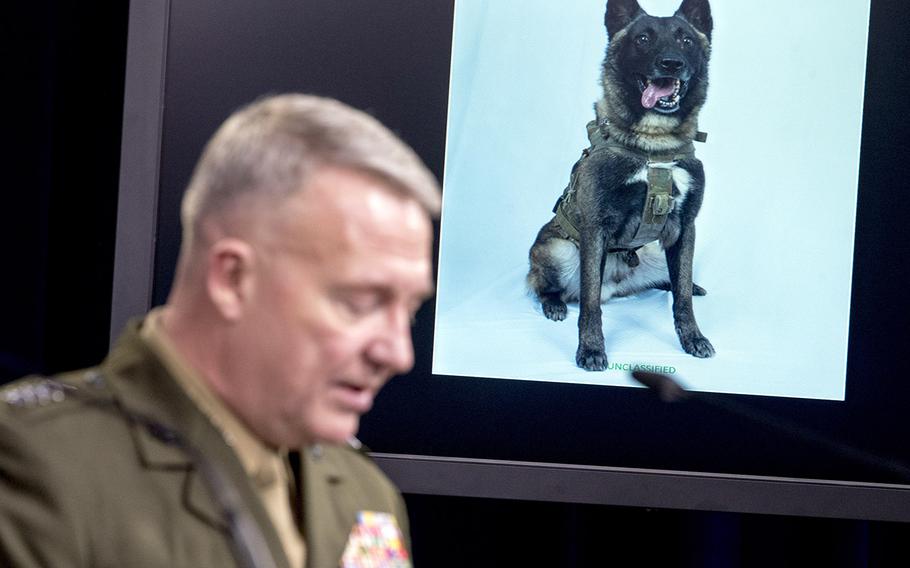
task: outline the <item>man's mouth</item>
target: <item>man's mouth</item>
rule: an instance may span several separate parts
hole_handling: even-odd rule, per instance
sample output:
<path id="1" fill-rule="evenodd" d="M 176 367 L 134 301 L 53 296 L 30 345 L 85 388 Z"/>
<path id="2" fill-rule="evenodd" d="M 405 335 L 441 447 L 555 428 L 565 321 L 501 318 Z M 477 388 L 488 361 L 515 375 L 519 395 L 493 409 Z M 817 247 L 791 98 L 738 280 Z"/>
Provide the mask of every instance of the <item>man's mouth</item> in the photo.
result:
<path id="1" fill-rule="evenodd" d="M 637 80 L 641 95 L 641 104 L 645 109 L 654 110 L 664 113 L 672 113 L 679 109 L 680 102 L 685 91 L 685 83 L 679 79 L 668 77 L 661 77 L 650 79 L 640 75 Z"/>
<path id="2" fill-rule="evenodd" d="M 337 382 L 336 385 L 338 396 L 338 401 L 345 409 L 362 414 L 370 410 L 375 394 L 375 389 L 349 382 Z"/>

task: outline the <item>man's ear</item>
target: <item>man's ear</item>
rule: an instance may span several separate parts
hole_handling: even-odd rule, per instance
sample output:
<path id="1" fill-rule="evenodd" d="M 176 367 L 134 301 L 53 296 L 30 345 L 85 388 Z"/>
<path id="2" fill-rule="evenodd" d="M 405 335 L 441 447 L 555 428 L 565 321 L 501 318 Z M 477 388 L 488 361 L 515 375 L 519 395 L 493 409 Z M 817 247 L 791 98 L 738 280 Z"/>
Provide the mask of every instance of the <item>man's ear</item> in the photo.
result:
<path id="1" fill-rule="evenodd" d="M 255 255 L 252 247 L 244 241 L 232 238 L 224 238 L 218 240 L 210 247 L 207 258 L 206 288 L 210 300 L 221 316 L 228 321 L 235 321 L 241 317 L 251 296 L 255 263 Z"/>

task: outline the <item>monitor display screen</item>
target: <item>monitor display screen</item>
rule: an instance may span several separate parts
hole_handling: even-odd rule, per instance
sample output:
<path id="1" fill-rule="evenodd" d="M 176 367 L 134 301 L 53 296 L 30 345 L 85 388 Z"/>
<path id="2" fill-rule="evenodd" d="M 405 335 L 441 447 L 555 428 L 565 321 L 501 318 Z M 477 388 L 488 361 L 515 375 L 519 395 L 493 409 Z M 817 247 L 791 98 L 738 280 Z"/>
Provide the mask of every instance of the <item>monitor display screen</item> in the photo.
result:
<path id="1" fill-rule="evenodd" d="M 456 1 L 445 167 L 445 196 L 441 240 L 433 367 L 436 374 L 625 386 L 633 384 L 628 371 L 639 368 L 672 374 L 693 389 L 717 392 L 840 400 L 845 397 L 848 336 L 869 9 L 869 2 L 854 2 L 832 11 L 828 2 L 712 3 L 708 94 L 696 123 L 709 136 L 695 147 L 706 176 L 703 205 L 697 223 L 693 280 L 708 292 L 693 301 L 698 323 L 717 351 L 712 358 L 696 358 L 684 352 L 674 330 L 670 291 L 652 289 L 610 300 L 603 307 L 602 323 L 608 359 L 605 372 L 589 372 L 576 366 L 578 302 L 569 302 L 566 321 L 548 321 L 527 285 L 528 252 L 540 228 L 554 217 L 552 207 L 568 184 L 570 170 L 590 143 L 585 123 L 595 119 L 594 105 L 635 71 L 621 52 L 636 40 L 618 32 L 607 61 L 603 2 L 561 3 Z M 678 0 L 642 0 L 641 6 L 650 16 L 673 16 Z M 577 241 L 560 240 L 568 255 L 565 280 L 580 279 Z M 638 272 L 665 270 L 651 267 L 649 254 L 664 262 L 657 242 L 638 250 Z M 618 211 L 626 203 L 607 196 L 603 207 Z M 674 118 L 653 108 L 652 117 Z M 627 102 L 612 98 L 609 104 L 622 107 Z"/>

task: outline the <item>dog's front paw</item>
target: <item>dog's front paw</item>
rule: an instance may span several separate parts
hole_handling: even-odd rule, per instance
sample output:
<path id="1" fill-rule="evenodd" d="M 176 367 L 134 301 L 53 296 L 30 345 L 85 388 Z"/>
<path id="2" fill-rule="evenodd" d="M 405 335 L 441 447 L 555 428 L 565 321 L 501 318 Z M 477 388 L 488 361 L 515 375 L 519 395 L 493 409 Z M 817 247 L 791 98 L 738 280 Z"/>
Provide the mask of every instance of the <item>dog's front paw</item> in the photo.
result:
<path id="1" fill-rule="evenodd" d="M 680 340 L 684 351 L 698 358 L 708 358 L 714 356 L 715 350 L 709 340 L 700 334 Z"/>
<path id="2" fill-rule="evenodd" d="M 576 361 L 578 366 L 589 371 L 602 371 L 606 369 L 607 362 L 607 358 L 603 349 L 587 348 L 579 346 L 576 355 Z"/>
<path id="3" fill-rule="evenodd" d="M 541 307 L 545 316 L 549 319 L 555 321 L 561 321 L 566 319 L 567 313 L 567 306 L 565 302 L 557 299 L 545 299 L 541 301 Z"/>

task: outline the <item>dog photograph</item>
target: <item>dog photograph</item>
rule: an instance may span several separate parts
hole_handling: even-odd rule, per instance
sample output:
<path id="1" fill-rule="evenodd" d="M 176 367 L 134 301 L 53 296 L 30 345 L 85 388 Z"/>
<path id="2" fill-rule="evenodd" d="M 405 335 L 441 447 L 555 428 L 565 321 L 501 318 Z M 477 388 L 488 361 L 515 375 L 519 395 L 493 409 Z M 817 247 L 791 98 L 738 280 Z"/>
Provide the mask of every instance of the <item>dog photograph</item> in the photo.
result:
<path id="1" fill-rule="evenodd" d="M 706 0 L 580 0 L 566 3 L 458 0 L 455 10 L 433 363 L 434 374 L 632 387 L 628 371 L 639 369 L 681 376 L 695 390 L 843 400 L 869 3 L 861 2 L 833 10 L 823 2 L 753 6 Z"/>

